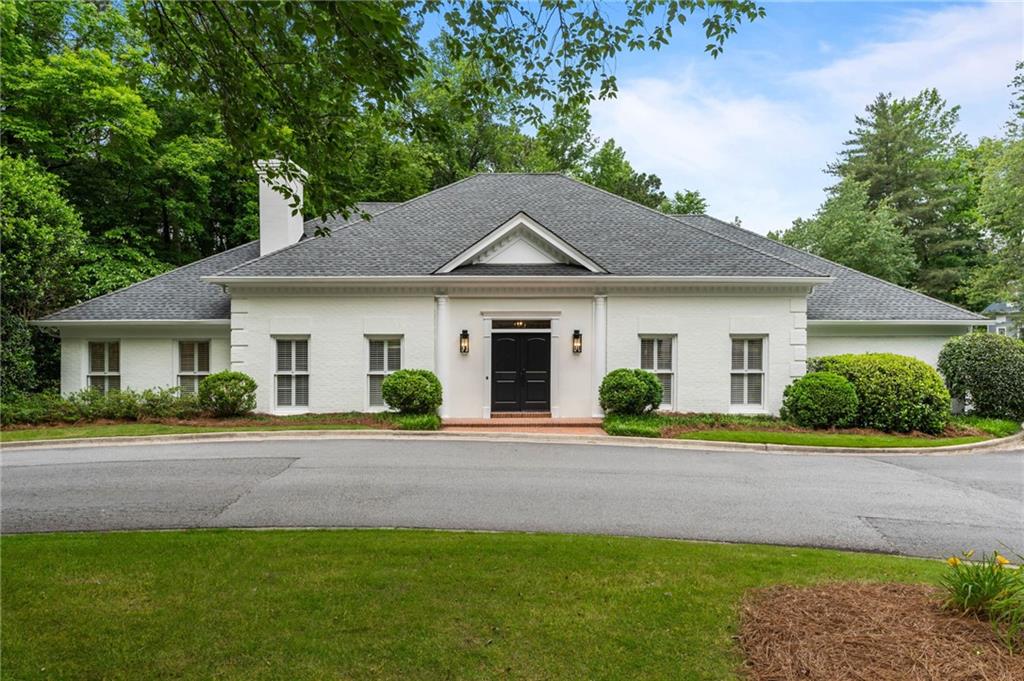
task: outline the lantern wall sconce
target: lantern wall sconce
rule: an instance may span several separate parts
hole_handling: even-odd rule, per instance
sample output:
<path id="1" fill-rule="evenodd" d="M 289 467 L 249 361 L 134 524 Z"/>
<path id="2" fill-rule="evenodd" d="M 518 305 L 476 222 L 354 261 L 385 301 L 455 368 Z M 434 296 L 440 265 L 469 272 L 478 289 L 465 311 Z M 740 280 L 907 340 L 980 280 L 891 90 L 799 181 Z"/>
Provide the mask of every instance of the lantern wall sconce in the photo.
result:
<path id="1" fill-rule="evenodd" d="M 581 331 L 577 329 L 573 331 L 572 340 L 572 352 L 575 354 L 580 354 L 582 351 L 582 336 Z"/>
<path id="2" fill-rule="evenodd" d="M 459 337 L 459 350 L 461 354 L 469 354 L 469 334 L 467 329 L 463 329 Z"/>

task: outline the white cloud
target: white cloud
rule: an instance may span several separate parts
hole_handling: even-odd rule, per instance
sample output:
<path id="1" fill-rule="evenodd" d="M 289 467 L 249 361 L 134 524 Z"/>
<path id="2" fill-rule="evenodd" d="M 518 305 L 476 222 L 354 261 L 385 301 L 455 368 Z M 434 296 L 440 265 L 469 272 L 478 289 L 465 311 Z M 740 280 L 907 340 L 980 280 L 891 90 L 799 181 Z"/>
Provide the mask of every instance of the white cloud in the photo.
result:
<path id="1" fill-rule="evenodd" d="M 614 137 L 638 169 L 660 175 L 667 190 L 698 189 L 708 198 L 712 214 L 727 219 L 739 214 L 748 228 L 761 232 L 788 226 L 794 218 L 812 214 L 823 198 L 822 190 L 833 180 L 821 171 L 839 150 L 855 115 L 881 91 L 892 91 L 898 96 L 912 95 L 927 87 L 936 87 L 949 102 L 962 104 L 963 129 L 973 136 L 997 133 L 1007 111 L 1008 93 L 1006 86 L 1024 47 L 1024 5 L 996 4 L 979 6 L 953 6 L 930 12 L 902 12 L 889 40 L 865 42 L 843 56 L 833 52 L 822 57 L 832 59 L 817 69 L 769 75 L 754 64 L 738 75 L 742 85 L 760 82 L 760 86 L 728 88 L 700 79 L 698 72 L 719 75 L 717 63 L 706 69 L 685 68 L 673 78 L 649 77 L 622 80 L 618 99 L 595 103 L 592 109 L 594 131 L 603 139 Z"/>

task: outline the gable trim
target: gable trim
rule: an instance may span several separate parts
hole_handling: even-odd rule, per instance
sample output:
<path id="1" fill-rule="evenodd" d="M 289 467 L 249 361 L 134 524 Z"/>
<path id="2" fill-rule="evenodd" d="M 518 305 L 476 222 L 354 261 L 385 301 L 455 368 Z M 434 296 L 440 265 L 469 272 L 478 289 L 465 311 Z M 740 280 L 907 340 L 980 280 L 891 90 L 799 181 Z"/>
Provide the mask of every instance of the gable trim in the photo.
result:
<path id="1" fill-rule="evenodd" d="M 605 273 L 604 269 L 577 249 L 523 212 L 519 212 L 512 218 L 504 223 L 436 270 L 435 274 L 449 273 L 463 265 L 470 264 L 476 258 L 498 243 L 506 236 L 518 228 L 525 228 L 529 234 L 564 257 L 572 263 L 579 265 L 594 273 Z"/>

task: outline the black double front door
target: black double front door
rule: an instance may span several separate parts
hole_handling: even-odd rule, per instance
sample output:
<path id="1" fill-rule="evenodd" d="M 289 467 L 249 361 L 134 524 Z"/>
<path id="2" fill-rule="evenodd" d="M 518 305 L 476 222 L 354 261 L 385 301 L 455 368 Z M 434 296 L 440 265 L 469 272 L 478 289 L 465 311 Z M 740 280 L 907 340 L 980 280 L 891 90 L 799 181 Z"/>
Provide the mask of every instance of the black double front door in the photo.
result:
<path id="1" fill-rule="evenodd" d="M 492 337 L 491 412 L 546 412 L 550 410 L 550 391 L 551 341 L 549 332 L 539 333 L 526 332 L 522 333 L 494 333 Z"/>

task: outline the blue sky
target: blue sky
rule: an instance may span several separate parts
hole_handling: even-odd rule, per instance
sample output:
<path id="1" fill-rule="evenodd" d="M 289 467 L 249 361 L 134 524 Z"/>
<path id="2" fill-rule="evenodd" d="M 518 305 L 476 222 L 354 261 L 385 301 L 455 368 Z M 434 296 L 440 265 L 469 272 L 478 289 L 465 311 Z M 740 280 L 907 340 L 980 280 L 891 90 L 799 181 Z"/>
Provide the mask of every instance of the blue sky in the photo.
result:
<path id="1" fill-rule="evenodd" d="M 908 97 L 927 87 L 936 87 L 951 104 L 961 104 L 961 130 L 972 139 L 997 134 L 1008 115 L 1009 91 L 1015 60 L 1024 59 L 1024 2 L 976 3 L 842 2 L 792 3 L 766 2 L 767 18 L 741 26 L 717 61 L 706 55 L 699 15 L 663 51 L 622 54 L 614 65 L 620 89 L 618 98 L 593 104 L 593 130 L 601 139 L 616 138 L 637 170 L 659 174 L 666 190 L 698 189 L 709 199 L 709 213 L 727 220 L 739 215 L 745 227 L 761 232 L 788 226 L 794 218 L 810 216 L 821 202 L 831 178 L 821 171 L 840 149 L 857 116 L 880 90 Z"/>

